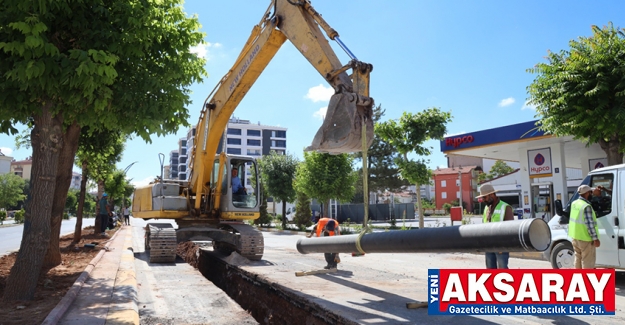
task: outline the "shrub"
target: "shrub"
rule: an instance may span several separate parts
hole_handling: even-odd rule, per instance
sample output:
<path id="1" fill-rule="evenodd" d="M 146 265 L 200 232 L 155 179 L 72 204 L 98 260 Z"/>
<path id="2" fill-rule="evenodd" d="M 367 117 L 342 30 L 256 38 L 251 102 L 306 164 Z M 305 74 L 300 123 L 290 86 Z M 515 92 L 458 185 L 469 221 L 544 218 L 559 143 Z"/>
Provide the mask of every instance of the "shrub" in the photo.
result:
<path id="1" fill-rule="evenodd" d="M 25 210 L 23 209 L 20 210 L 15 212 L 14 219 L 14 220 L 16 224 L 20 224 L 24 222 L 24 220 Z"/>
<path id="2" fill-rule="evenodd" d="M 70 218 L 69 214 L 66 212 L 65 211 L 62 218 L 65 220 L 69 220 Z"/>
<path id="3" fill-rule="evenodd" d="M 450 212 L 450 208 L 453 206 L 449 203 L 445 203 L 444 205 L 443 203 L 443 209 L 448 213 Z"/>
<path id="4" fill-rule="evenodd" d="M 0 225 L 3 225 L 3 223 L 5 220 L 7 216 L 7 211 L 3 210 L 1 211 L 0 212 Z"/>

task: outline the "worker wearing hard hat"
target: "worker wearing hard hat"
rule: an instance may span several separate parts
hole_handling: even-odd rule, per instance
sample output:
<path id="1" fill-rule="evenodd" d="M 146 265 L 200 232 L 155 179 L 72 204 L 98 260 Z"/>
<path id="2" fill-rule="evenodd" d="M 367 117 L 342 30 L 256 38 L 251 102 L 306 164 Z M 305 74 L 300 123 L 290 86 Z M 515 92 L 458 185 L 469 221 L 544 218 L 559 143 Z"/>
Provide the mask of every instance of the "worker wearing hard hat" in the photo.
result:
<path id="1" fill-rule="evenodd" d="M 486 223 L 514 220 L 513 210 L 511 206 L 497 197 L 496 192 L 497 192 L 491 184 L 485 184 L 480 187 L 480 195 L 476 197 L 480 202 L 484 202 L 486 206 L 484 210 L 482 223 Z M 485 254 L 486 268 L 489 269 L 508 269 L 509 252 L 486 252 Z"/>

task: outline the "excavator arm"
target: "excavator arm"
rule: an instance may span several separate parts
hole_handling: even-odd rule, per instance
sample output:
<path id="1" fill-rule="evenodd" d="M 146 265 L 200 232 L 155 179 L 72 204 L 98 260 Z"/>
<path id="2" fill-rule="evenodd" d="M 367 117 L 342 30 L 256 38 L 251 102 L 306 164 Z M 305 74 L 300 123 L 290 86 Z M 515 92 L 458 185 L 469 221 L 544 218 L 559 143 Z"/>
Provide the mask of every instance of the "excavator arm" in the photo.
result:
<path id="1" fill-rule="evenodd" d="M 324 122 L 307 150 L 334 153 L 356 152 L 362 150 L 363 142 L 362 136 L 363 126 L 366 131 L 366 146 L 370 145 L 373 139 L 373 124 L 372 115 L 373 99 L 369 97 L 369 75 L 372 69 L 371 65 L 360 61 L 343 45 L 338 35 L 313 8 L 308 0 L 273 0 L 259 24 L 255 26 L 241 53 L 228 73 L 223 77 L 204 103 L 196 130 L 196 140 L 191 153 L 189 187 L 195 197 L 194 204 L 195 211 L 199 211 L 202 196 L 209 195 L 210 187 L 209 181 L 214 167 L 214 161 L 220 139 L 232 114 L 245 95 L 286 40 L 290 40 L 300 52 L 333 88 L 335 92 L 330 101 Z M 352 60 L 343 66 L 323 34 L 322 29 L 329 38 L 338 42 L 347 52 Z M 346 74 L 351 69 L 351 75 Z"/>

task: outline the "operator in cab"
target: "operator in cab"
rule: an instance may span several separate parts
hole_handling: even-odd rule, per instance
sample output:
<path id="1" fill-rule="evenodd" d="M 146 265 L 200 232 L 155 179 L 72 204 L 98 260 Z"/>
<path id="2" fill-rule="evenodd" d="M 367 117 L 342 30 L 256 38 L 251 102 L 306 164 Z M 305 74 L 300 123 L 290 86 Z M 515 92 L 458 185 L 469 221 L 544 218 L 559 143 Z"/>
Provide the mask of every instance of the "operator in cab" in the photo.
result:
<path id="1" fill-rule="evenodd" d="M 232 193 L 235 195 L 247 195 L 247 194 L 246 190 L 238 176 L 238 169 L 233 167 L 232 170 L 232 179 L 231 177 Z"/>

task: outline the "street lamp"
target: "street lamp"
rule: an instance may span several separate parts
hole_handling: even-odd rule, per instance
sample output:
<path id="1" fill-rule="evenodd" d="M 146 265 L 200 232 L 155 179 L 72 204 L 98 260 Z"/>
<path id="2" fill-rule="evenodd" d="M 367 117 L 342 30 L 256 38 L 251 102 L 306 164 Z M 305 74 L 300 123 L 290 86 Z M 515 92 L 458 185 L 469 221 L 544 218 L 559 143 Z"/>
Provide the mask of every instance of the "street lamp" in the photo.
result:
<path id="1" fill-rule="evenodd" d="M 126 167 L 123 172 L 124 178 L 126 177 L 126 174 L 129 169 L 136 163 L 139 161 L 134 161 L 136 162 L 133 162 Z M 125 207 L 125 193 L 122 193 L 122 217 Z"/>

